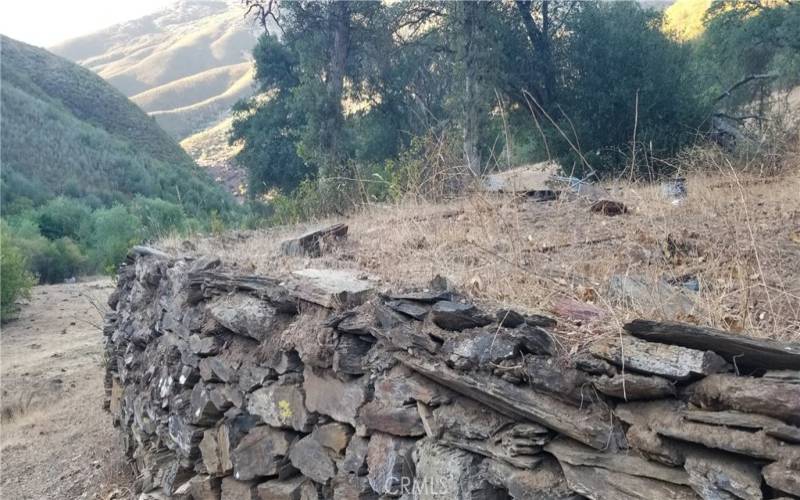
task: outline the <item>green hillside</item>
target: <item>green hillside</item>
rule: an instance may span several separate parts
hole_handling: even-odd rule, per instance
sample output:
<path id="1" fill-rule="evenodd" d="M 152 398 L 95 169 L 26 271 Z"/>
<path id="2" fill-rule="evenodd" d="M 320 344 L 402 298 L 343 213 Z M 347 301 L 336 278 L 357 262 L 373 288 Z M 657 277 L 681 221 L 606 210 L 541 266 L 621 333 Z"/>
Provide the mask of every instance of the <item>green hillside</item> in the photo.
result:
<path id="1" fill-rule="evenodd" d="M 160 11 L 52 46 L 49 50 L 94 71 L 151 115 L 161 127 L 177 141 L 187 140 L 193 146 L 187 150 L 197 164 L 216 172 L 223 170 L 236 175 L 231 150 L 227 146 L 227 138 L 230 131 L 230 108 L 237 100 L 254 95 L 252 50 L 256 44 L 259 28 L 243 16 L 245 11 L 239 0 L 178 0 Z M 241 174 L 236 186 L 244 181 Z"/>
<path id="2" fill-rule="evenodd" d="M 81 199 L 88 205 L 95 208 L 132 200 L 136 195 L 166 200 L 181 205 L 189 215 L 226 210 L 231 203 L 230 199 L 155 122 L 117 90 L 91 71 L 46 51 L 3 36 L 0 40 L 2 55 L 2 109 L 0 126 L 2 145 L 2 203 L 4 216 L 30 206 L 39 206 L 55 196 L 63 195 Z"/>

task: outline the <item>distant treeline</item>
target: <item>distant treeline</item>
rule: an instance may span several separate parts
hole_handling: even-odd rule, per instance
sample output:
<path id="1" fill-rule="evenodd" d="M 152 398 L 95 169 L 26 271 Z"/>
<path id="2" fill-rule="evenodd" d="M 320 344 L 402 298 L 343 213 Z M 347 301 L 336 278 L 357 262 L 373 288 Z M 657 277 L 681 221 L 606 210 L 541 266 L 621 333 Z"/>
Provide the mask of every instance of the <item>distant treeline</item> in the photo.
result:
<path id="1" fill-rule="evenodd" d="M 237 159 L 249 172 L 250 195 L 255 199 L 269 192 L 274 206 L 299 216 L 308 200 L 337 200 L 348 181 L 358 180 L 359 196 L 387 197 L 443 158 L 478 174 L 492 168 L 553 158 L 569 173 L 580 177 L 592 172 L 600 177 L 633 168 L 635 174 L 658 175 L 671 170 L 669 157 L 711 132 L 715 115 L 742 121 L 736 110 L 800 81 L 800 4 L 791 1 L 714 2 L 705 14 L 702 34 L 694 40 L 681 40 L 665 26 L 662 13 L 631 2 L 543 1 L 434 2 L 283 2 L 244 0 L 245 8 L 267 28 L 254 52 L 260 96 L 238 104 L 231 141 L 244 144 Z M 275 198 L 275 189 L 295 194 L 291 200 Z"/>

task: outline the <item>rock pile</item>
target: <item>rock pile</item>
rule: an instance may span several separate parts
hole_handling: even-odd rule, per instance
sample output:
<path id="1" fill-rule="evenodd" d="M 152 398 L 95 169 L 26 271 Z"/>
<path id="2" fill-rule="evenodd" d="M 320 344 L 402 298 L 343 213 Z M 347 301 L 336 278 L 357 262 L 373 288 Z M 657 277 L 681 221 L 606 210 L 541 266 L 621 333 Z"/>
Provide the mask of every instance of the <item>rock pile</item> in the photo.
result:
<path id="1" fill-rule="evenodd" d="M 108 406 L 140 475 L 136 485 L 143 498 L 246 499 L 528 499 L 532 498 L 653 499 L 761 499 L 800 494 L 800 349 L 686 325 L 634 321 L 617 338 L 593 345 L 589 354 L 568 359 L 558 355 L 551 319 L 507 310 L 486 314 L 446 287 L 402 293 L 379 293 L 373 280 L 352 273 L 309 270 L 280 279 L 236 274 L 217 259 L 177 259 L 138 247 L 120 269 L 117 289 L 109 300 L 112 311 L 106 318 Z"/>

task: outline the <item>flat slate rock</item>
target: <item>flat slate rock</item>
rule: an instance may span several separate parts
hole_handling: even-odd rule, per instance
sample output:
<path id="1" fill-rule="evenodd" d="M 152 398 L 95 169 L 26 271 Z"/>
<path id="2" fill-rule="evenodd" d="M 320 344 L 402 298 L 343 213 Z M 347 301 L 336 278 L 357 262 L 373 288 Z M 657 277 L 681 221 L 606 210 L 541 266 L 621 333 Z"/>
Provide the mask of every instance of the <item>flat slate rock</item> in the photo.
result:
<path id="1" fill-rule="evenodd" d="M 657 399 L 675 396 L 676 392 L 675 385 L 667 379 L 656 376 L 646 376 L 628 373 L 614 375 L 612 378 L 605 375 L 594 381 L 595 388 L 600 392 L 607 395 L 621 399 L 630 400 L 634 400 Z"/>
<path id="2" fill-rule="evenodd" d="M 319 229 L 310 231 L 296 238 L 289 239 L 282 242 L 280 247 L 282 255 L 289 256 L 303 256 L 318 257 L 322 255 L 325 245 L 333 243 L 339 240 L 343 240 L 347 238 L 348 226 L 342 223 L 338 223 Z"/>
<path id="3" fill-rule="evenodd" d="M 624 325 L 625 330 L 637 337 L 647 340 L 703 350 L 712 350 L 729 361 L 735 363 L 737 367 L 747 369 L 800 370 L 800 344 L 792 344 L 754 338 L 711 328 L 672 322 L 659 322 L 643 320 L 636 320 Z"/>
<path id="4" fill-rule="evenodd" d="M 629 370 L 637 372 L 658 375 L 672 380 L 685 381 L 693 377 L 712 374 L 728 370 L 729 366 L 725 360 L 711 351 L 703 351 L 677 346 L 644 341 L 634 337 L 624 336 L 607 341 L 594 343 L 590 346 L 589 350 L 593 355 Z"/>
<path id="5" fill-rule="evenodd" d="M 794 443 L 800 443 L 800 427 L 787 424 L 780 420 L 772 417 L 751 413 L 745 413 L 737 411 L 713 411 L 691 410 L 684 413 L 685 418 L 692 421 L 724 426 L 747 429 L 762 430 L 768 435 L 787 442 Z"/>
<path id="6" fill-rule="evenodd" d="M 800 469 L 791 467 L 787 463 L 775 462 L 765 466 L 762 470 L 763 476 L 767 484 L 776 489 L 800 498 Z"/>
<path id="7" fill-rule="evenodd" d="M 399 299 L 399 300 L 386 301 L 386 306 L 397 312 L 404 314 L 418 320 L 423 320 L 429 311 L 429 308 L 420 305 L 412 301 Z"/>
<path id="8" fill-rule="evenodd" d="M 628 307 L 638 310 L 640 314 L 649 315 L 655 314 L 666 319 L 677 319 L 692 314 L 696 306 L 697 294 L 682 287 L 673 286 L 662 280 L 654 281 L 641 276 L 614 275 L 609 279 L 608 295 L 613 301 L 617 301 Z"/>
<path id="9" fill-rule="evenodd" d="M 780 419 L 795 425 L 800 425 L 800 385 L 753 377 L 745 377 L 726 374 L 718 374 L 707 377 L 693 384 L 686 390 L 690 402 L 702 409 L 713 410 L 735 410 L 751 413 L 758 413 Z"/>
<path id="10" fill-rule="evenodd" d="M 441 301 L 451 301 L 455 298 L 452 292 L 444 290 L 434 290 L 430 291 L 423 291 L 409 292 L 393 294 L 389 294 L 388 298 L 392 300 L 403 300 L 431 304 Z"/>
<path id="11" fill-rule="evenodd" d="M 684 467 L 689 474 L 691 486 L 702 498 L 756 500 L 762 500 L 763 496 L 761 489 L 762 480 L 759 468 L 755 461 L 747 458 L 730 454 L 723 454 L 698 447 L 687 451 Z"/>
<path id="12" fill-rule="evenodd" d="M 377 283 L 361 277 L 363 273 L 351 270 L 306 269 L 292 272 L 292 277 L 286 285 L 291 294 L 300 299 L 320 305 L 327 308 L 338 308 L 353 307 L 364 303 L 374 292 Z"/>
<path id="13" fill-rule="evenodd" d="M 492 319 L 484 315 L 473 305 L 447 301 L 439 301 L 432 306 L 431 313 L 431 318 L 434 324 L 446 330 L 456 331 L 485 326 L 492 323 Z"/>
<path id="14" fill-rule="evenodd" d="M 635 426 L 651 430 L 661 436 L 687 442 L 700 444 L 706 447 L 727 451 L 732 453 L 771 460 L 786 460 L 792 462 L 800 460 L 800 446 L 788 444 L 764 433 L 691 421 L 682 416 L 687 404 L 674 400 L 659 400 L 645 403 L 635 402 L 620 404 L 615 408 L 614 413 L 622 421 Z"/>
<path id="15" fill-rule="evenodd" d="M 674 484 L 688 486 L 690 483 L 688 474 L 682 469 L 670 467 L 654 462 L 649 461 L 633 454 L 607 453 L 590 448 L 570 439 L 559 438 L 546 445 L 544 449 L 557 458 L 562 465 L 566 463 L 575 466 L 597 467 L 620 473 L 649 478 Z"/>
<path id="16" fill-rule="evenodd" d="M 582 408 L 565 403 L 558 396 L 535 388 L 511 384 L 495 377 L 477 372 L 459 372 L 448 367 L 443 361 L 433 360 L 426 356 L 419 354 L 413 356 L 397 352 L 394 356 L 408 367 L 454 391 L 458 392 L 483 404 L 505 415 L 539 423 L 544 426 L 560 432 L 597 449 L 616 449 L 620 444 L 621 430 L 614 421 L 609 420 L 607 411 L 593 405 L 587 405 Z"/>

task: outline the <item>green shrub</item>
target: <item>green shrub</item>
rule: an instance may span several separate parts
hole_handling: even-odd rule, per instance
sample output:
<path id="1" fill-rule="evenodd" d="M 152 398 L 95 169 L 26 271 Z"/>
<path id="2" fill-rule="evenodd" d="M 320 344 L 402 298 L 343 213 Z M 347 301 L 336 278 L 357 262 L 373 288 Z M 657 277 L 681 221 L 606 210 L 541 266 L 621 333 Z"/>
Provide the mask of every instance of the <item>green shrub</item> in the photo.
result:
<path id="1" fill-rule="evenodd" d="M 131 247 L 142 240 L 142 224 L 138 217 L 129 212 L 127 208 L 121 205 L 116 205 L 112 208 L 98 210 L 92 214 L 93 226 L 92 234 L 89 241 L 90 255 L 95 269 L 108 274 L 113 274 L 118 266 L 124 259 Z"/>
<path id="2" fill-rule="evenodd" d="M 16 301 L 21 298 L 29 298 L 30 290 L 35 283 L 35 278 L 28 269 L 26 261 L 21 251 L 16 247 L 11 239 L 11 235 L 4 222 L 0 231 L 0 322 L 5 322 L 12 318 L 16 310 Z"/>
<path id="3" fill-rule="evenodd" d="M 75 199 L 63 197 L 58 197 L 39 208 L 37 220 L 41 234 L 51 240 L 67 237 L 75 240 L 79 238 L 82 230 L 90 220 L 91 211 L 85 204 Z"/>
<path id="4" fill-rule="evenodd" d="M 179 205 L 162 200 L 142 197 L 137 197 L 131 207 L 131 211 L 142 223 L 144 232 L 148 238 L 155 238 L 164 236 L 174 231 L 182 231 L 185 229 L 186 217 L 183 210 Z"/>
<path id="5" fill-rule="evenodd" d="M 651 157 L 668 157 L 693 140 L 707 114 L 707 103 L 701 98 L 696 76 L 692 71 L 691 49 L 670 39 L 657 28 L 661 25 L 658 12 L 643 9 L 633 2 L 605 3 L 584 3 L 572 26 L 573 32 L 569 40 L 566 53 L 567 76 L 562 94 L 564 116 L 554 116 L 573 145 L 566 143 L 559 132 L 551 131 L 553 145 L 566 170 L 570 172 L 572 161 L 576 163 L 576 174 L 587 168 L 572 148 L 578 148 L 592 167 L 602 175 L 617 172 L 629 164 L 635 131 L 637 165 L 643 168 Z"/>

